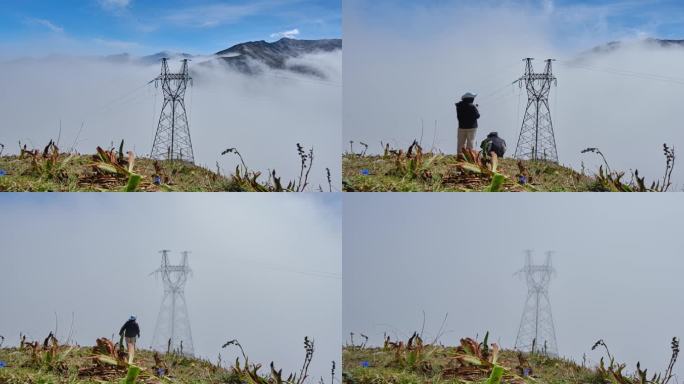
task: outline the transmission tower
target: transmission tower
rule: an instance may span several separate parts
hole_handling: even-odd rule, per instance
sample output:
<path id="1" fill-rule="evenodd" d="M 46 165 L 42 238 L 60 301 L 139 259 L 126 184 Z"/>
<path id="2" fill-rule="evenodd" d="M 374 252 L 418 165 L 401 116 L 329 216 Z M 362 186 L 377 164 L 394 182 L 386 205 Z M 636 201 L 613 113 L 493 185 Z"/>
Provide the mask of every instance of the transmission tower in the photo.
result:
<path id="1" fill-rule="evenodd" d="M 167 58 L 162 58 L 161 74 L 153 80 L 156 88 L 161 85 L 164 95 L 164 99 L 155 136 L 150 157 L 154 159 L 165 160 L 181 160 L 194 163 L 194 157 L 189 128 L 184 98 L 188 83 L 193 84 L 188 72 L 188 60 L 184 59 L 179 73 L 170 73 Z"/>
<path id="2" fill-rule="evenodd" d="M 532 58 L 525 58 L 525 74 L 517 81 L 520 87 L 524 86 L 527 91 L 528 99 L 515 154 L 515 159 L 532 160 L 545 160 L 557 163 L 558 158 L 554 133 L 548 98 L 552 84 L 557 85 L 557 80 L 552 71 L 552 65 L 553 59 L 547 59 L 544 73 L 535 73 L 532 64 Z"/>
<path id="3" fill-rule="evenodd" d="M 190 324 L 184 292 L 184 286 L 191 272 L 188 262 L 188 251 L 182 252 L 181 264 L 175 265 L 169 264 L 169 250 L 161 250 L 162 258 L 161 267 L 152 273 L 161 277 L 164 287 L 164 293 L 154 332 L 152 349 L 162 351 L 177 352 L 186 355 L 193 355 L 194 351 Z"/>
<path id="4" fill-rule="evenodd" d="M 551 356 L 557 356 L 558 351 L 548 289 L 552 275 L 556 272 L 551 265 L 551 252 L 547 252 L 546 262 L 542 265 L 534 265 L 532 261 L 532 251 L 527 251 L 525 267 L 517 273 L 525 276 L 528 288 L 528 292 L 519 329 L 516 340 L 515 348 L 520 351 L 541 353 Z"/>

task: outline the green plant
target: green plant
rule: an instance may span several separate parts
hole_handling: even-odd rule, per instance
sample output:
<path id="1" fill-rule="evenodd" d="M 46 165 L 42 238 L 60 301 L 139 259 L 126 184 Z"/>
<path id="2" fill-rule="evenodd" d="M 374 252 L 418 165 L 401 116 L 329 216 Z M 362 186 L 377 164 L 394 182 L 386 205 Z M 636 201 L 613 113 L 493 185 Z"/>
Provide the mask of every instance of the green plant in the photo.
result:
<path id="1" fill-rule="evenodd" d="M 487 378 L 486 384 L 500 384 L 504 373 L 504 368 L 500 366 L 496 365 L 492 368 L 492 371 L 488 379 Z"/>
<path id="2" fill-rule="evenodd" d="M 133 384 L 135 383 L 137 378 L 141 372 L 141 368 L 134 365 L 129 365 L 127 372 L 126 378 L 123 381 L 123 383 L 128 384 Z"/>
<path id="3" fill-rule="evenodd" d="M 96 172 L 103 175 L 112 175 L 120 177 L 127 178 L 127 183 L 124 190 L 127 192 L 133 192 L 137 190 L 142 180 L 142 176 L 133 171 L 135 160 L 135 155 L 131 150 L 127 154 L 126 160 L 123 154 L 123 139 L 117 152 L 113 149 L 106 151 L 98 146 L 97 149 L 97 154 L 93 156 L 93 162 L 91 165 Z"/>

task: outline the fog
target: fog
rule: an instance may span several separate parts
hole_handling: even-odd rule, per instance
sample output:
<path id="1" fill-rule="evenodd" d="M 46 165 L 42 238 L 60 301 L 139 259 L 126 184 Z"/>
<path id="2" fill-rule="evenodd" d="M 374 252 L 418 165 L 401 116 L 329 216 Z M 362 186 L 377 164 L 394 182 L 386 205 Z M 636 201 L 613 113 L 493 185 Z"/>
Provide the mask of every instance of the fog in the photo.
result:
<path id="1" fill-rule="evenodd" d="M 343 336 L 349 341 L 349 332 L 367 334 L 372 345 L 381 345 L 383 333 L 406 340 L 413 332 L 421 330 L 425 310 L 425 341 L 433 341 L 447 312 L 448 318 L 440 343 L 457 346 L 460 338 L 480 336 L 490 330 L 490 339 L 505 348 L 513 348 L 527 293 L 525 280 L 513 274 L 524 266 L 525 250 L 533 249 L 536 263 L 543 263 L 545 251 L 554 251 L 553 264 L 557 273 L 551 280 L 549 292 L 560 355 L 582 363 L 583 353 L 591 363 L 598 363 L 603 351 L 590 351 L 594 342 L 604 338 L 612 354 L 632 372 L 638 360 L 651 372 L 664 371 L 670 356 L 670 342 L 673 336 L 683 337 L 684 309 L 680 306 L 683 264 L 678 229 L 684 210 L 679 197 L 674 194 L 663 195 L 656 199 L 645 199 L 638 196 L 608 196 L 597 194 L 547 194 L 531 196 L 517 195 L 506 196 L 435 194 L 429 197 L 409 194 L 359 195 L 344 195 L 343 230 Z M 680 375 L 684 370 L 680 363 L 674 368 Z"/>
<path id="2" fill-rule="evenodd" d="M 456 151 L 457 120 L 454 105 L 467 90 L 479 94 L 477 100 L 482 115 L 477 136 L 478 144 L 490 131 L 497 131 L 508 143 L 508 156 L 513 156 L 525 107 L 526 93 L 511 83 L 523 74 L 523 57 L 534 57 L 535 70 L 543 71 L 545 58 L 555 58 L 554 72 L 558 79 L 558 87 L 551 90 L 550 102 L 560 162 L 579 170 L 583 161 L 589 171 L 595 171 L 600 163 L 598 156 L 579 153 L 587 147 L 599 147 L 607 157 L 612 169 L 637 169 L 650 180 L 661 177 L 664 170 L 663 142 L 678 148 L 684 140 L 684 133 L 681 129 L 679 104 L 684 96 L 684 48 L 657 48 L 642 41 L 647 37 L 661 37 L 649 31 L 611 29 L 609 7 L 586 5 L 578 9 L 548 8 L 549 1 L 434 2 L 398 6 L 389 1 L 371 5 L 363 1 L 351 0 L 344 3 L 343 16 L 345 39 L 343 115 L 343 150 L 349 150 L 349 140 L 368 142 L 371 152 L 379 153 L 381 140 L 405 148 L 415 139 L 422 140 L 423 148 L 452 153 Z M 624 41 L 622 48 L 609 52 L 587 54 L 588 50 L 615 40 Z M 673 177 L 679 190 L 684 182 L 684 169 L 677 166 Z"/>
<path id="3" fill-rule="evenodd" d="M 312 185 L 317 189 L 319 184 L 327 188 L 325 168 L 330 167 L 335 188 L 340 189 L 340 164 L 338 152 L 341 130 L 341 51 L 292 59 L 296 63 L 305 62 L 316 67 L 326 75 L 326 79 L 264 68 L 261 76 L 246 76 L 219 64 L 206 64 L 206 57 L 190 62 L 194 85 L 185 93 L 196 163 L 215 170 L 217 160 L 223 172 L 233 171 L 239 160 L 235 155 L 221 156 L 223 150 L 236 146 L 252 170 L 276 169 L 285 179 L 293 179 L 300 172 L 296 144 L 300 143 L 307 148 L 313 147 L 315 158 L 311 174 Z M 60 148 L 64 150 L 72 148 L 82 153 L 93 153 L 98 145 L 107 146 L 122 139 L 139 155 L 149 155 L 163 99 L 162 91 L 148 82 L 159 75 L 160 63 L 144 64 L 136 60 L 113 62 L 94 57 L 49 56 L 44 58 L 9 60 L 0 63 L 0 81 L 3 85 L 0 95 L 0 113 L 4 117 L 0 127 L 0 142 L 5 144 L 7 153 L 18 153 L 18 141 L 40 148 L 51 139 L 60 139 Z M 180 67 L 179 60 L 170 60 L 170 70 L 177 71 Z"/>
<path id="4" fill-rule="evenodd" d="M 162 281 L 149 274 L 160 267 L 160 249 L 171 249 L 171 262 L 178 262 L 182 250 L 190 250 L 189 263 L 193 271 L 185 290 L 196 355 L 216 362 L 219 352 L 225 364 L 232 364 L 240 354 L 238 348 L 220 349 L 223 343 L 235 337 L 243 345 L 251 361 L 267 364 L 272 361 L 285 372 L 299 371 L 304 355 L 303 340 L 306 335 L 315 340 L 315 351 L 310 373 L 314 382 L 321 376 L 328 377 L 332 359 L 339 363 L 341 336 L 341 203 L 336 196 L 269 196 L 218 194 L 125 195 L 72 194 L 56 195 L 4 194 L 0 200 L 3 219 L 0 225 L 1 262 L 0 295 L 3 307 L 0 323 L 0 334 L 6 337 L 5 346 L 18 345 L 20 331 L 31 340 L 41 340 L 57 327 L 57 338 L 66 341 L 73 320 L 74 342 L 91 347 L 98 337 L 112 337 L 131 314 L 137 315 L 141 330 L 140 347 L 150 348 L 163 292 Z"/>

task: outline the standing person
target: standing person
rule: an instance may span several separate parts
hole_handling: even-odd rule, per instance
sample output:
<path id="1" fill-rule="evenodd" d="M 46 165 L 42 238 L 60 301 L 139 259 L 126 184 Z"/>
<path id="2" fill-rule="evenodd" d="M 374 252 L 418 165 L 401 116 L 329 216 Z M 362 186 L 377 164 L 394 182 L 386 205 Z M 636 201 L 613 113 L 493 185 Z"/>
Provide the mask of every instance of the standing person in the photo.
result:
<path id="1" fill-rule="evenodd" d="M 478 125 L 477 120 L 481 117 L 477 107 L 474 102 L 476 95 L 469 92 L 463 95 L 461 101 L 456 103 L 457 116 L 459 124 L 458 131 L 458 138 L 457 142 L 458 146 L 458 155 L 462 155 L 464 147 L 470 149 L 474 149 L 475 137 Z"/>
<path id="2" fill-rule="evenodd" d="M 129 320 L 124 323 L 120 330 L 119 334 L 121 337 L 125 337 L 127 347 L 128 357 L 128 363 L 132 365 L 135 352 L 135 348 L 136 340 L 140 335 L 140 329 L 135 316 L 130 316 Z"/>

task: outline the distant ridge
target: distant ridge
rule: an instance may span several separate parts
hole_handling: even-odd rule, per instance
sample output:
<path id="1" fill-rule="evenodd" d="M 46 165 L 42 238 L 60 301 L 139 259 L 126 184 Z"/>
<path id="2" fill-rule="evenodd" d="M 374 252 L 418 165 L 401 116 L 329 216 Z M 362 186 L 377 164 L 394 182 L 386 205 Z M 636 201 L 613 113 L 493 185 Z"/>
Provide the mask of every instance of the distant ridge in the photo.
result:
<path id="1" fill-rule="evenodd" d="M 261 63 L 272 69 L 290 70 L 296 72 L 321 77 L 325 77 L 318 69 L 305 65 L 289 65 L 287 60 L 307 54 L 322 52 L 330 52 L 342 49 L 342 39 L 299 40 L 288 38 L 283 38 L 275 42 L 256 41 L 238 44 L 216 53 L 226 64 L 241 72 L 248 74 L 257 74 L 262 70 L 254 63 Z"/>

